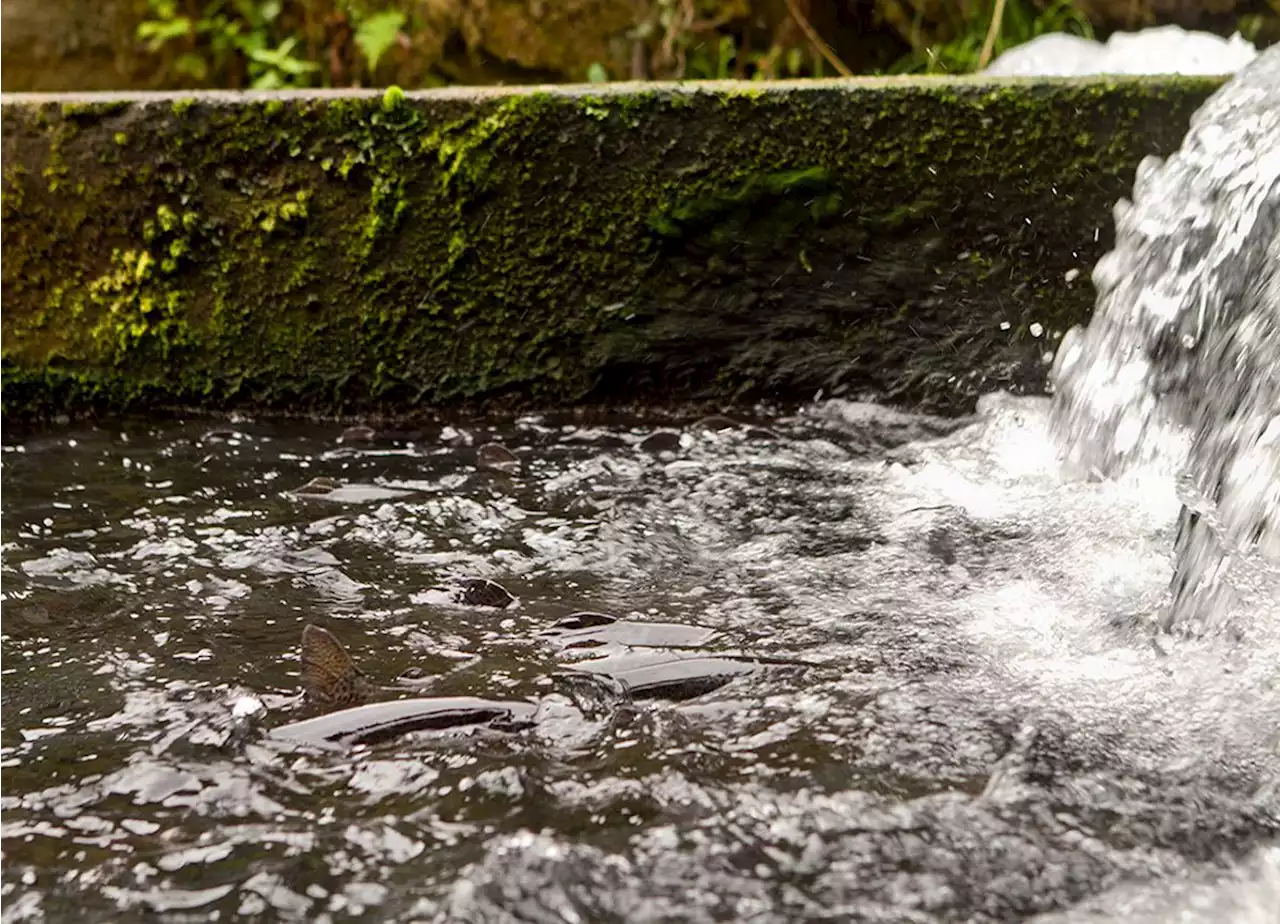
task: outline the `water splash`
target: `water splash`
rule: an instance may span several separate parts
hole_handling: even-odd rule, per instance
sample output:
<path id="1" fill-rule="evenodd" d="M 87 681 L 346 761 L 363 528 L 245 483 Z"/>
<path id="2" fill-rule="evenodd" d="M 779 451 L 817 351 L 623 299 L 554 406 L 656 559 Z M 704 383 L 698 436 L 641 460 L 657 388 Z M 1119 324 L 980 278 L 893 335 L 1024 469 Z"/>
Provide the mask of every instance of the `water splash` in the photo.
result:
<path id="1" fill-rule="evenodd" d="M 1104 478 L 1154 459 L 1183 464 L 1182 509 L 1176 544 L 1177 564 L 1164 628 L 1215 628 L 1229 620 L 1234 580 L 1254 578 L 1280 557 L 1280 47 L 1264 53 L 1197 111 L 1181 149 L 1163 162 L 1151 156 L 1138 167 L 1132 203 L 1123 199 L 1115 208 L 1116 246 L 1097 265 L 1092 276 L 1100 297 L 1088 328 L 1071 330 L 1062 342 L 1055 364 L 1054 428 L 1066 448 L 1068 470 Z"/>

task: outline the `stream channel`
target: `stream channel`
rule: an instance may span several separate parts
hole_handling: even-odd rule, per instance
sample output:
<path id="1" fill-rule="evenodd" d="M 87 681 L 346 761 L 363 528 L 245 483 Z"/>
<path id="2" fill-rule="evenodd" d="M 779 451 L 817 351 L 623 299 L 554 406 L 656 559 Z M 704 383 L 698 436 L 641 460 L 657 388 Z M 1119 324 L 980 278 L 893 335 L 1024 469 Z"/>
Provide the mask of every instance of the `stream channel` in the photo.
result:
<path id="1" fill-rule="evenodd" d="M 268 421 L 148 421 L 46 431 L 3 447 L 3 920 L 782 921 L 1016 920 L 1054 911 L 1068 920 L 1222 919 L 1223 901 L 1263 914 L 1280 895 L 1276 744 L 1280 626 L 1275 599 L 1252 600 L 1257 616 L 1237 638 L 1152 637 L 1150 618 L 1167 594 L 1178 505 L 1172 474 L 1154 463 L 1107 482 L 1064 481 L 1050 435 L 1049 399 L 988 395 L 972 419 L 938 420 L 840 400 L 699 425 L 528 417 L 499 428 L 458 424 L 352 442 L 339 427 Z M 308 622 L 332 631 L 384 697 L 469 696 L 529 702 L 533 718 L 521 727 L 457 726 L 340 750 L 299 744 L 266 733 L 311 714 L 300 697 L 300 635 Z M 565 683 L 566 650 L 546 631 L 581 610 L 695 629 L 655 631 L 704 654 L 747 653 L 758 659 L 715 688 L 644 700 L 609 685 Z M 507 608 L 467 604 L 450 579 L 492 578 L 518 599 Z M 478 467 L 480 446 L 504 443 L 521 461 L 515 474 Z"/>

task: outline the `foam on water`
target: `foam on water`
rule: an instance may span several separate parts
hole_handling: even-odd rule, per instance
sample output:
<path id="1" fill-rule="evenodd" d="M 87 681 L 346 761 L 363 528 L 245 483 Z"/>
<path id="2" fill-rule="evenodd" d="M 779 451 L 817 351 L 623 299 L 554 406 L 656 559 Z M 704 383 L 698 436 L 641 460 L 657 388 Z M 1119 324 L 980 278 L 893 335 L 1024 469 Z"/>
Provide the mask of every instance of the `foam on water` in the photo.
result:
<path id="1" fill-rule="evenodd" d="M 840 401 L 817 404 L 762 431 L 689 429 L 657 451 L 641 447 L 652 427 L 515 429 L 495 434 L 524 461 L 522 477 L 491 476 L 432 437 L 399 456 L 371 447 L 331 457 L 326 442 L 275 424 L 246 424 L 240 445 L 192 452 L 190 426 L 145 433 L 52 435 L 5 454 L 4 920 L 109 920 L 144 910 L 198 921 L 261 910 L 280 919 L 354 919 L 356 907 L 383 920 L 684 919 L 1001 920 L 1048 912 L 1116 920 L 1171 876 L 1203 884 L 1161 907 L 1189 908 L 1224 879 L 1266 895 L 1271 867 L 1248 858 L 1280 836 L 1276 745 L 1280 729 L 1280 603 L 1259 595 L 1247 643 L 1178 637 L 1153 648 L 1146 622 L 1166 588 L 1179 506 L 1170 470 L 1142 466 L 1113 481 L 1064 481 L 1048 440 L 1049 400 L 993 395 L 969 422 L 938 421 Z M 385 683 L 409 665 L 421 668 L 432 695 L 538 698 L 537 727 L 527 736 L 408 741 L 335 757 L 284 753 L 253 727 L 295 719 L 296 645 L 302 623 L 330 624 L 372 676 Z M 817 666 L 743 677 L 685 703 L 587 704 L 552 693 L 538 632 L 584 607 L 638 620 L 706 627 L 710 652 L 746 649 Z M 430 591 L 456 572 L 496 577 L 521 600 L 507 611 L 464 608 Z M 373 500 L 296 498 L 289 489 L 318 476 L 410 492 Z"/>
<path id="2" fill-rule="evenodd" d="M 1269 580 L 1267 561 L 1280 559 L 1280 47 L 1268 50 L 1219 91 L 1196 114 L 1181 149 L 1164 162 L 1148 157 L 1137 170 L 1133 200 L 1116 205 L 1116 246 L 1093 270 L 1100 298 L 1088 328 L 1067 333 L 1055 360 L 1055 428 L 1072 467 L 1103 477 L 1154 457 L 1186 463 L 1173 602 L 1164 625 L 1220 627 L 1240 611 L 1233 584 Z"/>
<path id="3" fill-rule="evenodd" d="M 1067 33 L 1046 33 L 1008 50 L 994 60 L 984 73 L 997 76 L 1074 76 L 1098 74 L 1227 74 L 1235 72 L 1257 58 L 1257 49 L 1237 32 L 1226 40 L 1212 33 L 1187 31 L 1174 24 L 1131 32 L 1116 32 L 1104 43 Z"/>

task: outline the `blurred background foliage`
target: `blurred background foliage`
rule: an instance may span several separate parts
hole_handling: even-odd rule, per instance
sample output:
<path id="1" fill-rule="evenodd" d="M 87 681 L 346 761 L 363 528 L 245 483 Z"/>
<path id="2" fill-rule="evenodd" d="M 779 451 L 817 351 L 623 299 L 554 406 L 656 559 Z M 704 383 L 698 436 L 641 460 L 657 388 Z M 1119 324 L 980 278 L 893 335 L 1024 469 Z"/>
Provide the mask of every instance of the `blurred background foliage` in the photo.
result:
<path id="1" fill-rule="evenodd" d="M 3 0 L 0 61 L 4 90 L 345 87 L 396 84 L 407 89 L 452 84 L 543 83 L 645 79 L 769 79 L 888 73 L 968 73 L 1002 51 L 1049 31 L 1104 38 L 1112 32 L 1169 23 L 1228 35 L 1238 30 L 1261 47 L 1280 39 L 1280 0 L 521 0 Z"/>

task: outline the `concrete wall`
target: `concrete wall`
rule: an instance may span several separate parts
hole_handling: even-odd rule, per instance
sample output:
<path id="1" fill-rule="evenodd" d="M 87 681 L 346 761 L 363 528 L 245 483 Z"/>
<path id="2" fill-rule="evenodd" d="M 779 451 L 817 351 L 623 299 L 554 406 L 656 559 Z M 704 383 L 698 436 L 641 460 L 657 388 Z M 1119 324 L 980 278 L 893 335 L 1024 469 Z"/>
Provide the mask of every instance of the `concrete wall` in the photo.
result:
<path id="1" fill-rule="evenodd" d="M 1092 264 L 1109 247 L 1112 203 L 1128 192 L 1139 159 L 1176 150 L 1192 113 L 1221 81 L 1204 79 L 999 82 L 973 79 L 690 85 L 615 85 L 587 88 L 271 95 L 3 97 L 3 401 L 6 418 L 165 405 L 404 415 L 426 407 L 808 396 L 818 389 L 866 393 L 934 409 L 961 410 L 985 389 L 1041 389 L 1054 334 L 1090 315 Z"/>

